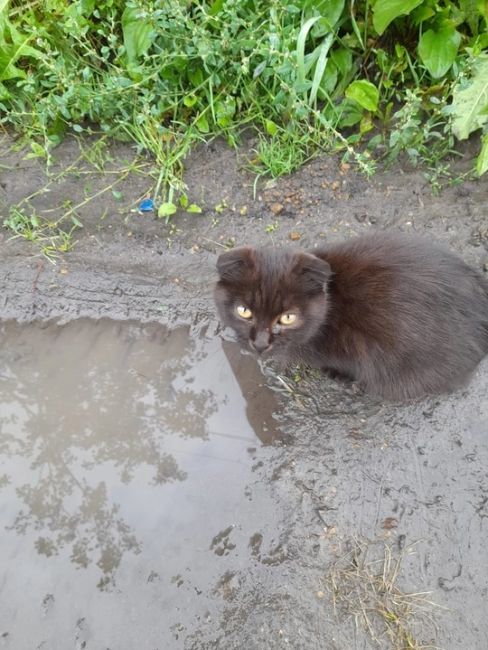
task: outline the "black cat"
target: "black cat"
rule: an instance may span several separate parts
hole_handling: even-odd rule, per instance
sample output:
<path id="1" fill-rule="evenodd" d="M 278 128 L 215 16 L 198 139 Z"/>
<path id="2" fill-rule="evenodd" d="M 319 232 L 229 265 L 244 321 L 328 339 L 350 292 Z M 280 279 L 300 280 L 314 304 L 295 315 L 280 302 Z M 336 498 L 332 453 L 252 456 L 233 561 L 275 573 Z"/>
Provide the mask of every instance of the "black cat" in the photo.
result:
<path id="1" fill-rule="evenodd" d="M 333 371 L 357 380 L 366 391 L 395 401 L 452 390 L 464 383 L 479 362 L 488 352 L 488 285 L 482 276 L 449 251 L 412 236 L 377 233 L 308 252 L 262 248 L 241 247 L 219 255 L 217 267 L 220 278 L 215 287 L 215 297 L 222 321 L 236 332 L 240 340 L 259 353 L 271 353 L 284 362 L 304 362 L 312 366 Z"/>

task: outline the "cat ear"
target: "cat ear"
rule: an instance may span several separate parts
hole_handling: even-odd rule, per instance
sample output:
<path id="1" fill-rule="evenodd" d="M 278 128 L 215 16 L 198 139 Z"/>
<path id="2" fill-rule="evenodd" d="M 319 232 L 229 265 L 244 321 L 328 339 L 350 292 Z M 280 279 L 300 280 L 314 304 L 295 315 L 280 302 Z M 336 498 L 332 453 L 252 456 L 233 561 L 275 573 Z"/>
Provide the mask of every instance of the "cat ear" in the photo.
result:
<path id="1" fill-rule="evenodd" d="M 225 252 L 219 256 L 217 262 L 217 270 L 221 280 L 230 281 L 235 281 L 240 279 L 244 271 L 254 266 L 254 249 L 250 247 L 241 247 Z"/>
<path id="2" fill-rule="evenodd" d="M 316 293 L 321 291 L 325 291 L 328 281 L 332 274 L 330 266 L 327 262 L 314 255 L 307 253 L 302 253 L 297 256 L 298 258 L 294 269 L 301 279 L 303 290 L 307 293 Z"/>

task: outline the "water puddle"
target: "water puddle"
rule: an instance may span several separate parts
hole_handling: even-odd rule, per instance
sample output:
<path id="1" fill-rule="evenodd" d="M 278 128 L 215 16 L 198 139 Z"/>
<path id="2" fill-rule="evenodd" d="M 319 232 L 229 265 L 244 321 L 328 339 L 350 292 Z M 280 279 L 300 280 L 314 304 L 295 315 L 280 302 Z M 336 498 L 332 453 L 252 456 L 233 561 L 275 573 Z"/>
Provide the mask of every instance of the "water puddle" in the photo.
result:
<path id="1" fill-rule="evenodd" d="M 169 330 L 161 326 L 78 321 L 62 327 L 4 324 L 0 326 L 0 571 L 0 639 L 10 648 L 175 648 L 179 633 L 191 626 L 191 620 L 208 615 L 214 591 L 224 576 L 256 559 L 255 540 L 260 539 L 264 564 L 266 543 L 273 547 L 273 529 L 277 524 L 276 506 L 260 480 L 259 468 L 277 451 L 270 445 L 281 433 L 275 414 L 280 408 L 254 360 L 232 344 L 202 332 L 190 334 L 189 328 Z"/>

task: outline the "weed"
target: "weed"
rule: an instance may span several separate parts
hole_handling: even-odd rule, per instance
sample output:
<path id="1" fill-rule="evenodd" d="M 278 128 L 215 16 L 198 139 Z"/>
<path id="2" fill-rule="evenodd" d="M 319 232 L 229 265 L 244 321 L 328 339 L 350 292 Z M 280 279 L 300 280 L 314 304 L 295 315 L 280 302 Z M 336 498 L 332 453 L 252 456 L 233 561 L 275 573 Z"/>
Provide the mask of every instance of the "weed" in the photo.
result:
<path id="1" fill-rule="evenodd" d="M 38 244 L 41 254 L 53 263 L 60 253 L 65 253 L 72 249 L 75 244 L 73 240 L 73 234 L 77 229 L 83 226 L 74 215 L 71 215 L 71 224 L 68 231 L 61 227 L 59 221 L 52 221 L 40 216 L 34 210 L 29 215 L 23 210 L 15 207 L 10 210 L 9 216 L 4 220 L 3 225 L 14 233 L 12 238 L 21 237 L 27 240 Z"/>
<path id="2" fill-rule="evenodd" d="M 485 92 L 488 69 L 487 3 L 481 2 L 420 0 L 404 3 L 381 0 L 362 2 L 295 0 L 290 4 L 274 0 L 173 0 L 159 1 L 86 0 L 80 3 L 3 0 L 0 4 L 0 123 L 14 125 L 29 143 L 30 154 L 52 164 L 52 149 L 67 132 L 108 136 L 131 141 L 154 156 L 158 169 L 152 198 L 160 204 L 159 215 L 167 220 L 175 213 L 185 189 L 182 175 L 185 156 L 198 143 L 222 134 L 232 145 L 238 142 L 240 129 L 252 125 L 258 132 L 259 141 L 251 167 L 257 174 L 277 176 L 288 173 L 320 151 L 341 150 L 368 175 L 375 169 L 362 144 L 370 140 L 370 150 L 381 143 L 390 159 L 403 150 L 416 161 L 434 165 L 453 149 L 454 138 L 463 139 L 475 130 L 482 132 L 482 145 L 477 165 L 479 175 L 488 169 L 488 99 Z M 105 168 L 103 146 L 85 153 L 96 167 Z M 385 136 L 379 140 L 375 125 Z"/>
<path id="3" fill-rule="evenodd" d="M 405 593 L 399 586 L 399 577 L 406 554 L 413 553 L 413 545 L 398 552 L 383 542 L 373 542 L 363 540 L 354 542 L 351 550 L 332 567 L 326 579 L 326 585 L 332 597 L 336 614 L 354 620 L 356 626 L 367 631 L 373 641 L 378 642 L 386 636 L 389 640 L 389 646 L 394 650 L 434 650 L 438 647 L 431 644 L 423 644 L 420 640 L 420 636 L 435 636 L 436 625 L 432 618 L 432 610 L 438 606 L 431 602 L 429 592 Z"/>

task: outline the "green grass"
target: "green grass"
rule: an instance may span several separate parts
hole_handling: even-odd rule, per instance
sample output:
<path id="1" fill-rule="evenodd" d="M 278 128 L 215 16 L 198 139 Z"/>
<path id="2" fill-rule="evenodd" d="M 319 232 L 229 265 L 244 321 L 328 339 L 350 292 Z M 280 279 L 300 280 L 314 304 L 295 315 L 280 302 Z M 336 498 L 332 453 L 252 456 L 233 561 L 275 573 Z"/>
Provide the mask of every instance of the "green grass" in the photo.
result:
<path id="1" fill-rule="evenodd" d="M 161 217 L 169 220 L 179 206 L 197 211 L 199 206 L 188 206 L 182 176 L 185 157 L 196 144 L 220 135 L 236 146 L 243 128 L 256 128 L 260 142 L 248 164 L 258 176 L 287 174 L 320 152 L 340 151 L 368 175 L 374 171 L 374 159 L 384 156 L 391 160 L 404 151 L 413 163 L 430 167 L 437 183 L 442 175 L 435 171 L 455 146 L 455 141 L 476 132 L 482 137 L 476 172 L 483 174 L 488 167 L 488 66 L 487 3 L 473 0 L 413 0 L 397 1 L 291 0 L 288 4 L 277 0 L 151 0 L 144 2 L 113 0 L 30 0 L 0 0 L 0 122 L 15 127 L 30 148 L 30 155 L 52 161 L 53 149 L 67 132 L 108 136 L 132 142 L 155 157 L 157 169 L 153 192 Z"/>
<path id="2" fill-rule="evenodd" d="M 4 221 L 4 226 L 8 228 L 12 233 L 12 238 L 21 237 L 29 241 L 37 244 L 42 255 L 53 264 L 60 254 L 70 251 L 74 246 L 73 234 L 77 229 L 83 226 L 73 214 L 71 217 L 71 222 L 68 227 L 61 225 L 60 221 L 52 221 L 40 216 L 34 211 L 26 212 L 14 206 L 10 211 L 9 215 Z"/>

